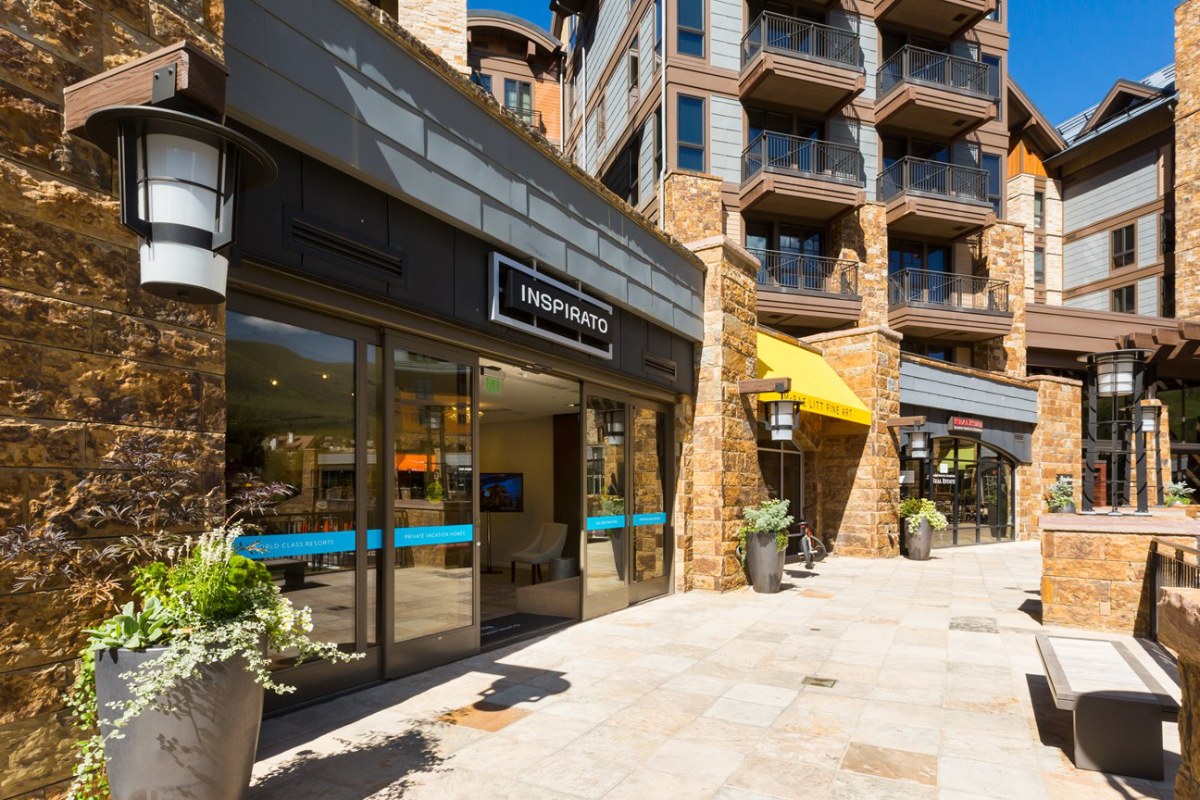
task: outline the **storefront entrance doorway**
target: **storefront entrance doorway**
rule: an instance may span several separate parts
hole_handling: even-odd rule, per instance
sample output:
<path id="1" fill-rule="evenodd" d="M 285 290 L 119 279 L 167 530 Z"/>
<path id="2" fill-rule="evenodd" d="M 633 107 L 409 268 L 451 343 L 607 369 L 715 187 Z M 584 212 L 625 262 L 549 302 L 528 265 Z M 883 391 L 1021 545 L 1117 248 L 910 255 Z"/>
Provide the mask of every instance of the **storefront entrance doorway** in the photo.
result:
<path id="1" fill-rule="evenodd" d="M 1015 462 L 1005 454 L 975 440 L 958 437 L 934 439 L 931 458 L 925 459 L 907 459 L 902 462 L 901 497 L 931 498 L 949 523 L 948 527 L 934 533 L 933 547 L 942 547 L 1011 541 L 1015 534 Z"/>

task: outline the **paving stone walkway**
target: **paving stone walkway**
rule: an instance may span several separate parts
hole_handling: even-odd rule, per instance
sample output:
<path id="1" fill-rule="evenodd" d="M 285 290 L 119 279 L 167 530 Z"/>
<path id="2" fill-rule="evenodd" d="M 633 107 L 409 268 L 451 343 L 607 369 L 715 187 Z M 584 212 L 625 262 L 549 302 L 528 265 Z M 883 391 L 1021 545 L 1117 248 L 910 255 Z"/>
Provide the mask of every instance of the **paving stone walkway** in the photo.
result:
<path id="1" fill-rule="evenodd" d="M 1054 709 L 1036 648 L 1040 562 L 1036 542 L 937 551 L 932 561 L 830 559 L 812 572 L 790 566 L 785 590 L 778 595 L 689 593 L 657 600 L 520 645 L 473 658 L 269 720 L 264 725 L 251 797 L 260 800 L 380 798 L 508 798 L 524 800 L 576 798 L 766 799 L 907 800 L 1169 798 L 1180 747 L 1176 725 L 1165 725 L 1168 780 L 1156 783 L 1075 770 L 1070 760 L 1070 715 Z M 1152 664 L 1152 653 L 1134 645 L 1139 657 Z"/>

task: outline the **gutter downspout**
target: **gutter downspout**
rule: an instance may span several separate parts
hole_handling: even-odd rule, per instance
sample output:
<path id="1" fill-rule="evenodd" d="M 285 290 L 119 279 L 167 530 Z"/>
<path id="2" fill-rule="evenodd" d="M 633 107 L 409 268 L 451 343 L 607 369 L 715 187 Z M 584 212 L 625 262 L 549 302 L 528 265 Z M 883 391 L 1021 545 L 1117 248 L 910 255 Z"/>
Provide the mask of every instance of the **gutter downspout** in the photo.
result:
<path id="1" fill-rule="evenodd" d="M 660 16 L 660 32 L 661 36 L 659 43 L 662 49 L 662 62 L 660 66 L 660 136 L 662 165 L 660 169 L 658 191 L 658 227 L 665 231 L 665 177 L 668 167 L 667 124 L 667 56 L 667 49 L 666 45 L 667 37 L 666 12 L 667 4 L 666 0 L 662 0 Z"/>

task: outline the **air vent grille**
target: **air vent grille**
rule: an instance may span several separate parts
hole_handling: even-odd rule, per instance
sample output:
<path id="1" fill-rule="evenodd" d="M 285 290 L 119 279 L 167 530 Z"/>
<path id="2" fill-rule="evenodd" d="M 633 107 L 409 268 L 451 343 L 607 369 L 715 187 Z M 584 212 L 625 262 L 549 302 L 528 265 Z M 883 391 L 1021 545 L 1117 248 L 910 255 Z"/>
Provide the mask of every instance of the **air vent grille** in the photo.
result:
<path id="1" fill-rule="evenodd" d="M 293 249 L 303 253 L 308 253 L 332 262 L 352 267 L 364 267 L 383 273 L 391 279 L 404 279 L 404 255 L 402 251 L 383 243 L 369 240 L 313 218 L 309 215 L 298 214 L 292 218 L 289 233 L 289 243 Z"/>
<path id="2" fill-rule="evenodd" d="M 677 366 L 675 361 L 648 352 L 644 352 L 643 359 L 643 364 L 645 372 L 667 378 L 672 381 L 676 380 L 677 374 Z"/>

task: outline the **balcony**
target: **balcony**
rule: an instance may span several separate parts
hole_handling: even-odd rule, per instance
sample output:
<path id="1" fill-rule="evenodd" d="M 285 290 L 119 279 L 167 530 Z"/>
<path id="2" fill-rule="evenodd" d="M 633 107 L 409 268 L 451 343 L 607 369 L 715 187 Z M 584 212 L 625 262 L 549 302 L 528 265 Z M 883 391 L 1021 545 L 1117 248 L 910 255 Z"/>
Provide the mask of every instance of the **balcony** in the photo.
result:
<path id="1" fill-rule="evenodd" d="M 890 26 L 904 26 L 931 32 L 947 40 L 955 39 L 977 24 L 996 9 L 998 0 L 878 0 L 875 9 L 875 16 L 878 21 Z"/>
<path id="2" fill-rule="evenodd" d="M 544 134 L 545 132 L 543 125 L 541 112 L 532 109 L 517 106 L 505 105 L 506 110 L 517 116 L 522 121 L 539 132 Z"/>
<path id="3" fill-rule="evenodd" d="M 861 156 L 857 148 L 853 146 L 764 131 L 758 136 L 742 154 L 743 178 L 740 195 L 742 212 L 753 211 L 824 222 L 864 201 Z"/>
<path id="4" fill-rule="evenodd" d="M 878 180 L 878 196 L 886 205 L 889 230 L 897 233 L 916 234 L 947 239 L 958 238 L 980 228 L 994 220 L 994 210 L 988 198 L 988 174 L 985 170 L 948 164 L 942 162 L 906 157 L 895 162 L 884 169 Z"/>
<path id="5" fill-rule="evenodd" d="M 781 105 L 826 117 L 842 108 L 865 89 L 865 75 L 862 66 L 859 38 L 852 32 L 769 12 L 762 12 L 742 39 L 739 87 L 741 100 Z"/>
<path id="6" fill-rule="evenodd" d="M 923 270 L 909 269 L 890 274 L 888 283 L 889 305 L 889 326 L 905 334 L 918 338 L 932 338 L 967 343 L 1008 335 L 1012 324 L 1012 314 L 1009 309 L 1009 283 L 991 278 Z"/>
<path id="7" fill-rule="evenodd" d="M 967 134 L 996 117 L 998 98 L 995 93 L 991 66 L 985 63 L 906 45 L 882 63 L 877 76 L 876 126 L 881 129 L 887 128 L 918 133 L 923 137 L 949 139 Z"/>
<path id="8" fill-rule="evenodd" d="M 858 321 L 861 309 L 861 299 L 858 293 L 858 262 L 790 252 L 751 248 L 750 252 L 762 264 L 758 276 L 758 310 L 761 321 L 776 327 L 789 329 L 823 327 Z"/>

